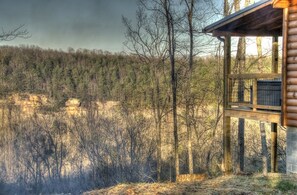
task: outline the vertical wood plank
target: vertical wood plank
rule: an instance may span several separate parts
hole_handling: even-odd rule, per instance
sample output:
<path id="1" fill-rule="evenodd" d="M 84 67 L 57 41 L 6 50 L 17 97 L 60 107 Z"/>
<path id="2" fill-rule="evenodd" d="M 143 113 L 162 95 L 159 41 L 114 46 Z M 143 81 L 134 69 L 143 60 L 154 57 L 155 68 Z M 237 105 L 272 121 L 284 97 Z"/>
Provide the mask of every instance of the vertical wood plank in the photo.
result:
<path id="1" fill-rule="evenodd" d="M 286 9 L 283 9 L 283 51 L 282 56 L 283 54 L 282 61 L 282 106 L 281 117 L 282 125 L 285 126 L 287 125 L 287 119 L 286 114 L 287 116 L 286 110 L 286 106 L 287 96 L 286 98 L 287 90 L 287 53 L 288 47 L 287 49 L 288 33 L 287 35 L 288 27 L 288 8 L 284 8 Z"/>
<path id="2" fill-rule="evenodd" d="M 225 38 L 224 47 L 224 101 L 223 99 L 224 108 L 230 108 L 230 106 L 228 104 L 230 100 L 230 96 L 229 91 L 230 83 L 231 83 L 228 78 L 228 76 L 231 72 L 231 38 L 230 36 L 226 36 Z"/>
<path id="3" fill-rule="evenodd" d="M 277 123 L 271 123 L 271 172 L 277 172 Z M 276 35 L 272 40 L 272 68 L 271 66 L 272 73 L 278 73 L 278 38 Z"/>
<path id="4" fill-rule="evenodd" d="M 257 79 L 253 79 L 253 101 L 252 99 L 253 105 L 253 111 L 256 111 L 257 109 Z"/>
<path id="5" fill-rule="evenodd" d="M 271 172 L 277 172 L 277 125 L 276 123 L 272 123 L 271 126 Z"/>

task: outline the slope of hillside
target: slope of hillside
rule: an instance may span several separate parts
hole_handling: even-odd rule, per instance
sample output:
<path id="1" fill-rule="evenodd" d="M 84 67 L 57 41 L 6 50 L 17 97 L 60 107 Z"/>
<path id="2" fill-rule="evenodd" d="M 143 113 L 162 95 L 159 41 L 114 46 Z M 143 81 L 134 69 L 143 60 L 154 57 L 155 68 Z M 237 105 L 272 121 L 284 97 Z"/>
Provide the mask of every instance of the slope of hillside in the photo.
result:
<path id="1" fill-rule="evenodd" d="M 198 182 L 192 183 L 153 183 L 125 184 L 121 184 L 106 189 L 96 190 L 84 193 L 86 195 L 113 194 L 181 194 L 239 194 L 296 194 L 297 190 L 297 176 L 290 176 L 282 174 L 274 174 L 270 173 L 267 177 L 263 177 L 261 174 L 257 174 L 250 176 L 238 176 L 240 175 L 223 176 Z"/>

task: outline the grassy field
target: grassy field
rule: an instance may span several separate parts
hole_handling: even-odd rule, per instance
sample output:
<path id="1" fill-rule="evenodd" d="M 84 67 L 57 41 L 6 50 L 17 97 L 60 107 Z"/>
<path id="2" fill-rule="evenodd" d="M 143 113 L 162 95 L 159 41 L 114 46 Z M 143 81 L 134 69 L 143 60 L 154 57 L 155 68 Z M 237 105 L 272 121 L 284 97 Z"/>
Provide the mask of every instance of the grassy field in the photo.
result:
<path id="1" fill-rule="evenodd" d="M 224 176 L 213 178 L 208 179 L 203 181 L 190 183 L 148 183 L 126 184 L 119 184 L 119 185 L 104 189 L 96 190 L 84 193 L 86 195 L 113 194 L 133 195 L 136 194 L 148 194 L 146 195 L 155 194 L 161 195 L 170 194 L 206 194 L 217 195 L 221 194 L 228 195 L 232 195 L 253 194 L 297 194 L 297 176 L 290 176 L 282 174 L 275 174 L 271 173 L 266 177 L 264 177 L 260 174 L 255 174 L 250 176 L 236 175 Z"/>

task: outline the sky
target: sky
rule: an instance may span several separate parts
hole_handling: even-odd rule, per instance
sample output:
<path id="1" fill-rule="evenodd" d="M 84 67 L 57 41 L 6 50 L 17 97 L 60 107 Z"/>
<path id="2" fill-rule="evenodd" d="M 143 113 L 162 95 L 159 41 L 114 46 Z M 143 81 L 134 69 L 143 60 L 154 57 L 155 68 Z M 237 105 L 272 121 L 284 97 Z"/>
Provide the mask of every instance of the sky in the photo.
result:
<path id="1" fill-rule="evenodd" d="M 7 42 L 0 42 L 0 45 L 12 45 L 16 46 L 23 45 L 34 45 L 46 49 L 60 49 L 67 51 L 69 47 L 76 49 L 82 48 L 85 49 L 99 49 L 112 52 L 120 52 L 125 50 L 123 43 L 125 40 L 125 28 L 122 22 L 122 16 L 132 19 L 135 18 L 135 13 L 137 9 L 137 0 L 0 0 L 0 30 L 3 29 L 7 31 L 22 25 L 28 30 L 31 37 L 28 39 L 17 39 Z M 223 0 L 215 0 L 215 2 L 223 3 Z M 252 47 L 251 51 L 256 51 Z"/>
<path id="2" fill-rule="evenodd" d="M 123 42 L 125 41 L 125 29 L 122 23 L 122 15 L 131 19 L 135 17 L 135 13 L 137 8 L 137 0 L 0 0 L 0 28 L 6 30 L 10 30 L 24 24 L 31 36 L 29 39 L 17 39 L 7 42 L 0 42 L 0 45 L 35 45 L 45 49 L 49 48 L 66 50 L 70 47 L 76 49 L 80 48 L 93 49 L 100 49 L 113 52 L 119 52 L 124 50 Z"/>

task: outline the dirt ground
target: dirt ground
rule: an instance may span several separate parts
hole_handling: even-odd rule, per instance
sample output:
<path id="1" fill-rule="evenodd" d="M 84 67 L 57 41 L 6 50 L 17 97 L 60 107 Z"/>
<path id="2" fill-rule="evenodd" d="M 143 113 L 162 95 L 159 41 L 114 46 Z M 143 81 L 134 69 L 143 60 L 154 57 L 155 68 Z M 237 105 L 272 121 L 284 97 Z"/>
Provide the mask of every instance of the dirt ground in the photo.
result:
<path id="1" fill-rule="evenodd" d="M 109 188 L 91 191 L 83 194 L 87 195 L 111 194 L 132 195 L 141 194 L 150 195 L 154 195 L 181 194 L 185 195 L 190 194 L 197 194 L 224 195 L 234 195 L 257 194 L 297 194 L 297 176 L 290 176 L 283 174 L 274 174 L 270 173 L 267 177 L 264 177 L 260 174 L 255 174 L 250 176 L 238 175 L 223 176 L 214 178 L 207 179 L 203 181 L 190 183 L 147 183 L 125 184 L 120 184 Z"/>

